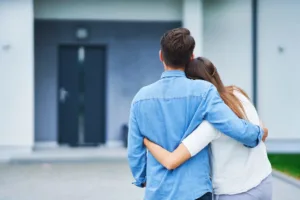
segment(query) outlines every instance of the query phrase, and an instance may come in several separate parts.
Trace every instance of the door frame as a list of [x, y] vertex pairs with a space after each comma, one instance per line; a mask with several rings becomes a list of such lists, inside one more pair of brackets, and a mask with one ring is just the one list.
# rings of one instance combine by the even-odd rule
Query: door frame
[[252, 0], [251, 3], [251, 31], [252, 37], [251, 35], [252, 43], [252, 88], [252, 97], [253, 103], [257, 110], [258, 110], [258, 65], [258, 0]]
[[[107, 140], [107, 58], [108, 54], [107, 49], [107, 45], [105, 44], [92, 44], [77, 42], [79, 43], [62, 43], [58, 44], [56, 48], [57, 50], [57, 61], [56, 68], [57, 66], [56, 75], [57, 79], [56, 80], [56, 127], [56, 141], [59, 146], [63, 145], [59, 143], [60, 131], [59, 125], [60, 121], [60, 117], [59, 108], [60, 108], [59, 104], [60, 76], [60, 69], [59, 71], [60, 65], [60, 47], [66, 46], [71, 47], [78, 47], [82, 46], [87, 47], [91, 47], [102, 48], [104, 51], [104, 74], [103, 79], [104, 77], [104, 82], [103, 93], [104, 101], [103, 101], [105, 110], [104, 117], [105, 115], [103, 126], [104, 124], [103, 130], [104, 128], [104, 139], [103, 144], [106, 144]], [[101, 145], [102, 143], [98, 144]]]

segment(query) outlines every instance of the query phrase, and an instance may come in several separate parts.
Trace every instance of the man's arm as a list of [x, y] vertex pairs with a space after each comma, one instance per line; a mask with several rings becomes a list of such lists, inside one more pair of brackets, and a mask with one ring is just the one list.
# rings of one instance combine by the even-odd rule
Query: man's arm
[[136, 182], [132, 183], [139, 187], [144, 187], [146, 182], [146, 153], [146, 149], [143, 143], [143, 137], [140, 132], [136, 119], [135, 110], [134, 105], [131, 106], [129, 121], [128, 145], [128, 159], [131, 171], [136, 181]]
[[203, 118], [209, 122], [217, 129], [221, 132], [227, 135], [249, 147], [253, 147], [257, 146], [262, 139], [264, 132], [259, 126], [251, 124], [250, 122], [243, 120], [237, 117], [234, 113], [223, 101], [220, 97], [218, 92], [214, 86], [212, 85], [206, 94], [204, 101], [201, 103], [201, 107], [204, 108], [204, 114]]

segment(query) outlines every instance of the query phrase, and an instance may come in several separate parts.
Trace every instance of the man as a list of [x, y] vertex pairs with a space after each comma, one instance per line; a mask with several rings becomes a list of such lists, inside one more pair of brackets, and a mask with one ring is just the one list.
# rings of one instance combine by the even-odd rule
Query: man
[[146, 148], [143, 144], [143, 138], [145, 137], [170, 151], [174, 150], [186, 136], [190, 134], [204, 119], [208, 121], [223, 133], [233, 138], [250, 147], [254, 147], [259, 143], [263, 136], [263, 132], [261, 128], [238, 118], [224, 103], [221, 99], [215, 87], [211, 84], [204, 81], [187, 79], [184, 72], [185, 66], [193, 57], [193, 51], [195, 46], [195, 42], [189, 31], [183, 28], [178, 28], [167, 32], [163, 36], [161, 40], [160, 60], [162, 61], [165, 71], [162, 75], [160, 80], [141, 89], [136, 95], [133, 100], [130, 113], [129, 125], [128, 148], [128, 157], [131, 170], [136, 181], [134, 184], [140, 187], [146, 186], [145, 200], [211, 200], [212, 186], [210, 176], [209, 156], [207, 147], [178, 168], [170, 171], [165, 168], [159, 163], [155, 159], [151, 154], [147, 154]]

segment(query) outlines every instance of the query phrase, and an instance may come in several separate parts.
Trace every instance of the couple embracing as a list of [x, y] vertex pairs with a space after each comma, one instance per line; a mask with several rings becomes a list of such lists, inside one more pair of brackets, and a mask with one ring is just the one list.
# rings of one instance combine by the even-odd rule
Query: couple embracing
[[261, 125], [257, 112], [246, 93], [241, 89], [235, 86], [224, 86], [216, 68], [208, 59], [201, 57], [194, 58], [193, 54], [195, 42], [189, 31], [183, 27], [167, 31], [161, 38], [161, 48], [159, 56], [165, 70], [158, 81], [141, 89], [134, 98], [131, 106], [129, 124], [128, 147], [128, 158], [130, 167], [135, 180], [134, 184], [139, 187], [146, 187], [144, 200], [212, 200], [213, 196], [215, 200], [272, 200], [272, 193], [271, 166], [267, 156], [264, 140], [267, 136], [267, 129]]

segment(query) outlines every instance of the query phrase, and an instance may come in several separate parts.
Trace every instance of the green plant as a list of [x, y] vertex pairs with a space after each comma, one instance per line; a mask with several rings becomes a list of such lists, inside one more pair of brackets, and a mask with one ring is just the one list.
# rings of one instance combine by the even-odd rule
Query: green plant
[[300, 179], [300, 154], [269, 154], [268, 156], [273, 168], [277, 170], [287, 174], [291, 176], [295, 177], [298, 179]]

